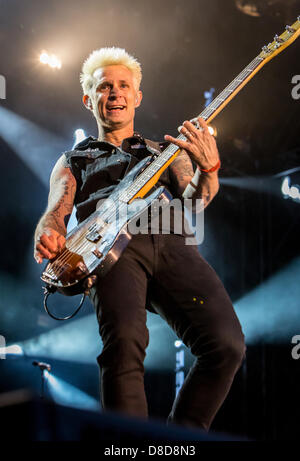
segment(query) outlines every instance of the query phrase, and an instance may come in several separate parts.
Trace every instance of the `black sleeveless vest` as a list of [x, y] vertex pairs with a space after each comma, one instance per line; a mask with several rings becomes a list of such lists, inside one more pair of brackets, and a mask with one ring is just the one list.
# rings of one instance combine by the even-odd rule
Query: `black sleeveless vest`
[[[122, 144], [121, 148], [115, 146], [107, 142], [103, 142], [91, 137], [87, 138], [76, 146], [74, 150], [66, 152], [64, 154], [75, 178], [77, 182], [77, 189], [74, 203], [76, 207], [76, 217], [79, 223], [86, 219], [96, 208], [97, 202], [108, 197], [123, 178], [141, 159], [159, 153], [163, 145], [152, 141], [143, 139], [140, 135], [136, 134], [133, 137], [125, 139]], [[162, 174], [157, 184], [158, 186], [162, 185], [174, 196], [175, 190], [172, 194], [172, 183], [170, 177], [169, 167]]]

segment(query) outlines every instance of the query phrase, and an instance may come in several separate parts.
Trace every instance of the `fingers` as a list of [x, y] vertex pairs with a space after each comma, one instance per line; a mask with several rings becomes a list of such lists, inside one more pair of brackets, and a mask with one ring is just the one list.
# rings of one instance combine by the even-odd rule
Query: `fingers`
[[52, 235], [48, 235], [44, 233], [44, 234], [41, 235], [40, 240], [41, 244], [45, 247], [52, 252], [56, 252], [59, 250], [58, 243], [58, 238]]
[[[196, 119], [198, 122], [200, 126], [203, 130], [204, 133], [210, 135], [207, 123], [206, 122], [203, 118], [199, 117], [200, 118]], [[195, 120], [194, 118], [193, 120]]]
[[58, 248], [60, 250], [62, 250], [65, 246], [65, 244], [66, 240], [64, 236], [60, 235], [57, 240]]
[[45, 231], [36, 242], [35, 249], [34, 257], [36, 261], [40, 264], [44, 258], [48, 259], [52, 259], [64, 248], [65, 244], [65, 237], [54, 230], [51, 229], [50, 231]]
[[183, 133], [185, 136], [189, 133], [193, 135], [194, 137], [198, 139], [202, 139], [204, 134], [205, 135], [210, 135], [207, 124], [206, 123], [200, 116], [198, 119], [193, 119], [190, 121], [185, 121], [183, 124], [183, 129], [184, 127]]
[[[185, 121], [182, 126], [178, 127], [178, 131], [186, 137], [187, 141], [179, 140], [175, 138], [168, 135], [165, 136], [165, 140], [174, 144], [186, 150], [190, 148], [191, 144], [196, 141], [194, 140], [204, 141], [203, 136], [210, 135], [207, 124], [206, 124], [205, 120], [200, 117], [198, 119], [194, 119], [191, 121]], [[195, 121], [201, 127], [199, 128], [195, 126]]]
[[197, 138], [199, 138], [199, 134], [201, 134], [200, 130], [196, 128], [196, 126], [192, 123], [189, 121], [185, 121], [183, 124], [182, 131], [181, 129], [182, 134], [183, 134], [189, 138], [189, 135], [192, 135], [192, 137]]
[[58, 252], [51, 252], [51, 251], [47, 249], [48, 248], [42, 245], [42, 244], [38, 242], [36, 245], [36, 249], [41, 256], [42, 257], [47, 259], [51, 259], [55, 257], [57, 253]]
[[185, 150], [190, 150], [191, 146], [191, 143], [197, 139], [201, 141], [204, 133], [209, 134], [208, 128], [206, 122], [201, 118], [197, 119], [192, 120], [198, 120], [200, 126], [204, 129], [200, 131], [191, 121], [185, 121], [182, 126], [178, 127], [178, 131], [186, 137], [187, 141], [180, 140], [169, 135], [165, 135], [165, 140], [172, 143]]
[[43, 261], [43, 257], [41, 253], [37, 251], [35, 251], [34, 256], [35, 259], [38, 264], [41, 264]]
[[165, 135], [164, 138], [167, 141], [176, 145], [182, 149], [185, 150], [190, 148], [190, 143], [186, 141], [180, 140], [169, 135]]

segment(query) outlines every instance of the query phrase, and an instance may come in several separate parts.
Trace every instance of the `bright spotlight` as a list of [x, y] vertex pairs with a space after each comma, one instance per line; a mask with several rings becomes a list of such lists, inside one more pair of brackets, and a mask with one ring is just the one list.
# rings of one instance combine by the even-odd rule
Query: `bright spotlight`
[[75, 140], [74, 143], [73, 148], [79, 143], [85, 139], [87, 137], [84, 130], [82, 129], [76, 129], [74, 133]]
[[21, 346], [17, 344], [15, 344], [5, 347], [1, 347], [0, 350], [0, 354], [4, 356], [11, 355], [19, 356], [23, 356], [24, 354], [24, 352]]
[[178, 348], [182, 345], [183, 345], [183, 342], [180, 340], [176, 340], [174, 343], [175, 347]]
[[41, 52], [40, 58], [40, 62], [44, 64], [47, 64], [48, 62], [48, 54], [44, 52], [42, 54]]
[[89, 395], [72, 385], [54, 375], [47, 370], [44, 371], [44, 376], [47, 380], [47, 386], [49, 393], [55, 403], [62, 405], [76, 408], [96, 411], [100, 411], [100, 403], [95, 399]]
[[208, 130], [211, 135], [215, 137], [217, 137], [217, 130], [215, 126], [210, 124], [208, 126]]
[[51, 54], [51, 55], [44, 51], [44, 52], [41, 53], [40, 58], [39, 58], [41, 63], [47, 65], [52, 68], [55, 68], [60, 69], [62, 65], [60, 59], [59, 61], [58, 57], [53, 54]]
[[265, 343], [265, 344], [290, 342], [290, 338], [299, 333], [299, 310], [300, 288], [299, 280], [300, 264], [300, 258], [298, 257], [276, 273], [235, 302], [234, 306], [242, 326], [246, 339], [247, 344]]

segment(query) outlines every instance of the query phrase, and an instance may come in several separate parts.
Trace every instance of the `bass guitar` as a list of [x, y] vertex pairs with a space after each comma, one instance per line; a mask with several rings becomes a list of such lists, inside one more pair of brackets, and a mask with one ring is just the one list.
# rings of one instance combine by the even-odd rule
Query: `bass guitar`
[[[65, 248], [53, 259], [48, 262], [41, 276], [42, 280], [46, 283], [44, 304], [48, 313], [46, 300], [49, 294], [57, 290], [66, 295], [72, 295], [84, 292], [83, 281], [97, 269], [97, 275], [105, 275], [116, 262], [130, 241], [131, 235], [128, 229], [129, 223], [140, 215], [154, 200], [161, 199], [166, 203], [171, 200], [164, 187], [154, 188], [162, 173], [174, 160], [180, 151], [176, 145], [170, 144], [165, 150], [153, 157], [148, 157], [139, 162], [118, 185], [108, 199], [84, 221], [67, 234]], [[300, 15], [291, 26], [287, 26], [284, 32], [280, 35], [275, 35], [273, 42], [263, 47], [261, 51], [242, 71], [197, 117], [201, 117], [208, 123], [222, 110], [262, 67], [292, 43], [300, 35]], [[177, 139], [187, 140], [181, 133]], [[79, 307], [71, 317], [76, 313]]]

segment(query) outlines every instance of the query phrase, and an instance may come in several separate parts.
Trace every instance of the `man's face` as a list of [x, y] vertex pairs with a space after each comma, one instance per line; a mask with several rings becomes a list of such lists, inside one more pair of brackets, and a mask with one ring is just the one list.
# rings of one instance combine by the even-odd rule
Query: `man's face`
[[135, 108], [140, 105], [141, 97], [141, 92], [136, 90], [134, 86], [133, 74], [128, 68], [122, 65], [113, 65], [97, 69], [95, 76], [97, 80], [91, 99], [94, 110], [93, 111], [98, 121], [103, 127], [115, 129], [122, 128], [132, 123], [135, 115]]

